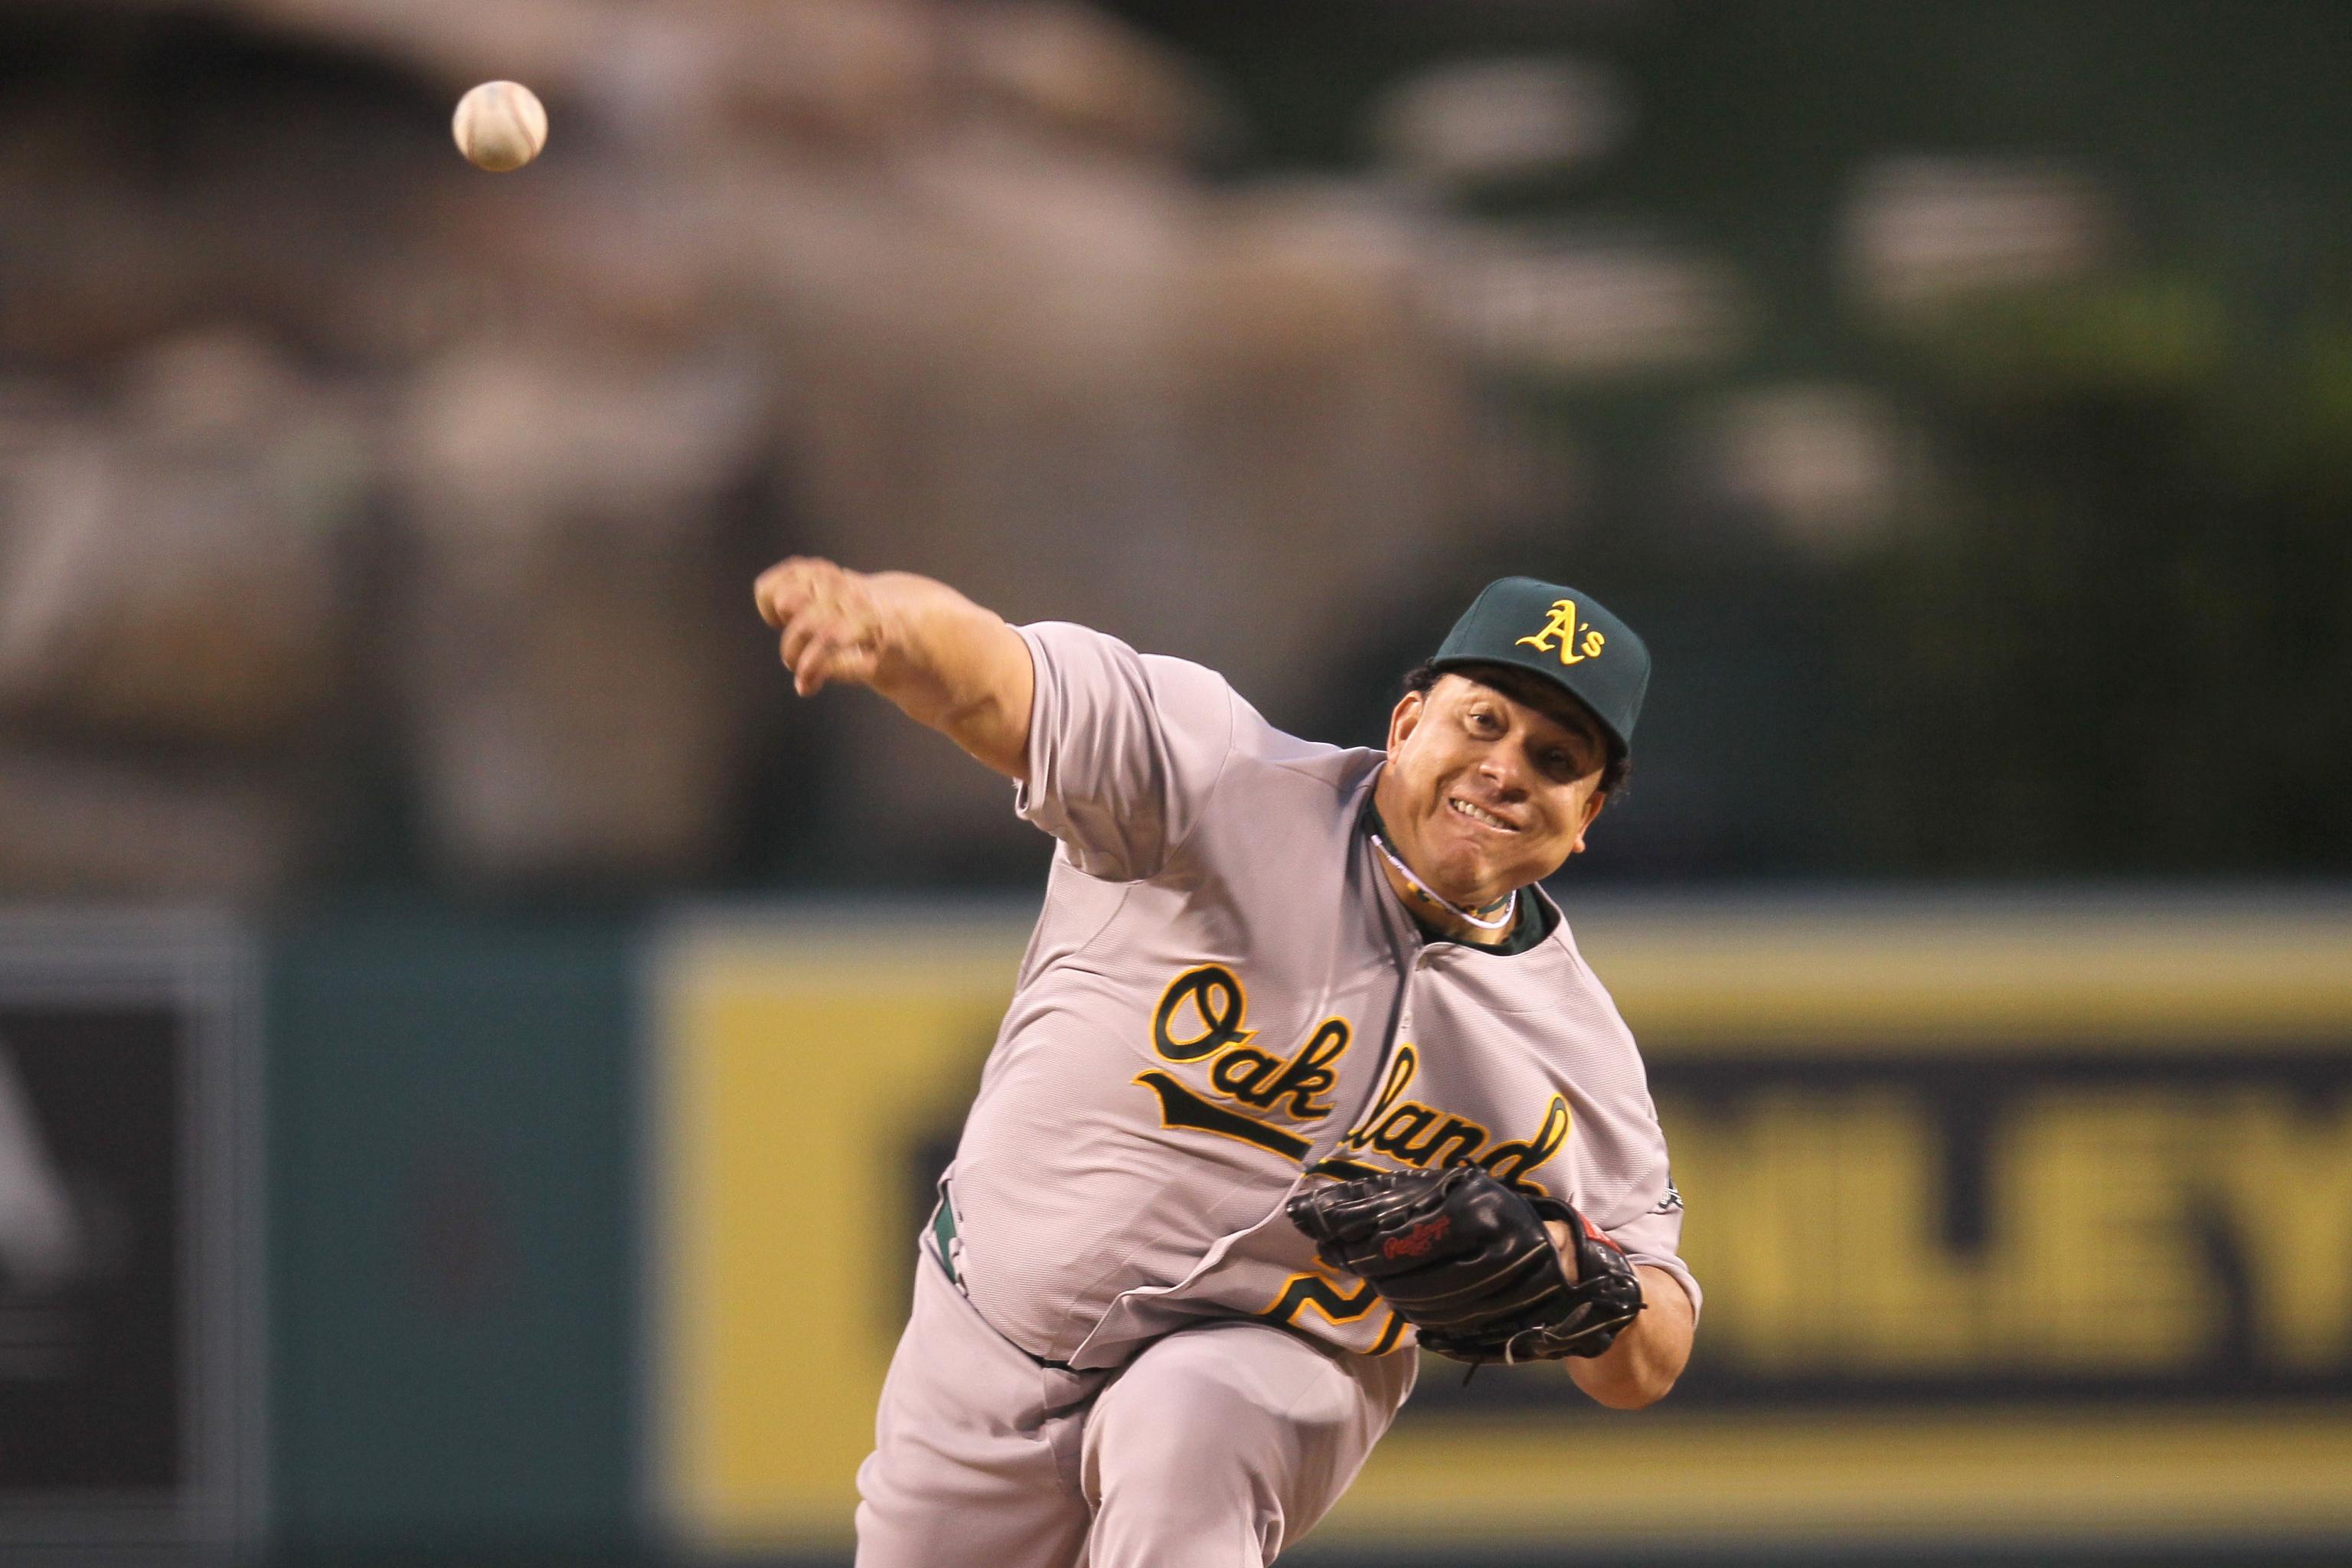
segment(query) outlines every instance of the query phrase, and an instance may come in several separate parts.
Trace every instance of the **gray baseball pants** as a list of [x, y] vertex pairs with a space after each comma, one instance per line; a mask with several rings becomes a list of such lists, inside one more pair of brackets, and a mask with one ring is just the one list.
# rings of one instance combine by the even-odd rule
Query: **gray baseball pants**
[[1214, 1321], [1158, 1339], [1117, 1372], [1072, 1373], [1040, 1365], [994, 1331], [927, 1253], [918, 1262], [914, 1306], [879, 1399], [877, 1449], [858, 1469], [857, 1568], [1261, 1568], [1314, 1525], [1343, 1492], [1412, 1387], [1415, 1359], [1409, 1352], [1372, 1357], [1321, 1350], [1294, 1333], [1251, 1320]]

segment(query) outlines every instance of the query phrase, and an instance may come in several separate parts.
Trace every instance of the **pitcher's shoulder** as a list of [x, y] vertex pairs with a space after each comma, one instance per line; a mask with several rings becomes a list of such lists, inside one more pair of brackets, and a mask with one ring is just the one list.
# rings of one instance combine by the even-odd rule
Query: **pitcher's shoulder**
[[[1541, 960], [1525, 970], [1531, 1003], [1539, 992], [1547, 1005], [1576, 1021], [1589, 1045], [1602, 1045], [1637, 1058], [1636, 1040], [1611, 989], [1580, 948], [1572, 923], [1562, 911], [1544, 942], [1526, 956]], [[1533, 891], [1558, 911], [1559, 905], [1538, 885]]]
[[1350, 798], [1383, 759], [1385, 753], [1367, 748], [1341, 746], [1298, 736], [1276, 728], [1238, 695], [1235, 700], [1233, 764], [1261, 775], [1269, 785], [1292, 781], [1310, 783], [1341, 800]]

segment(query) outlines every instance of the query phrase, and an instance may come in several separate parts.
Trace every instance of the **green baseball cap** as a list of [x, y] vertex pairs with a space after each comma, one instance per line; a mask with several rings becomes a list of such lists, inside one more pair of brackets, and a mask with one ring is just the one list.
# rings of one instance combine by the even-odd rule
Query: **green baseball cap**
[[1597, 718], [1621, 752], [1627, 752], [1650, 675], [1650, 655], [1641, 639], [1612, 612], [1572, 587], [1521, 577], [1507, 577], [1490, 584], [1455, 624], [1429, 663], [1440, 671], [1469, 662], [1514, 666], [1543, 678], [1580, 701]]

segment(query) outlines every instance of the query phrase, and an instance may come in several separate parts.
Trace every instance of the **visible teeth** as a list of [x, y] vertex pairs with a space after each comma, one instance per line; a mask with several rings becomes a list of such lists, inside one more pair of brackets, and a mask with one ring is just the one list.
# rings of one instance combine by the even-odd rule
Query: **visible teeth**
[[1516, 831], [1515, 826], [1494, 814], [1464, 800], [1455, 798], [1449, 801], [1450, 805], [1458, 812], [1473, 819], [1507, 831]]

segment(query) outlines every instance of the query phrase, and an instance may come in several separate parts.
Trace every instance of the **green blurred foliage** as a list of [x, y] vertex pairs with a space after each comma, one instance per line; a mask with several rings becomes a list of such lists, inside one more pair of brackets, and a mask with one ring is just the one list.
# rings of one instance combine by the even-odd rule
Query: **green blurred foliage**
[[[1575, 458], [1579, 491], [1497, 554], [1428, 583], [1429, 624], [1496, 570], [1546, 573], [1602, 596], [1659, 651], [1632, 798], [1596, 838], [1589, 870], [1649, 880], [1689, 875], [2297, 877], [2352, 872], [2352, 840], [2337, 803], [2352, 793], [2352, 176], [2340, 153], [2352, 141], [2352, 7], [2173, 0], [1883, 4], [1301, 4], [1271, 9], [1121, 0], [1114, 7], [1194, 51], [1241, 97], [1257, 140], [1232, 173], [1370, 170], [1364, 127], [1381, 93], [1433, 62], [1564, 53], [1614, 74], [1633, 111], [1631, 134], [1605, 159], [1454, 199], [1463, 220], [1624, 229], [1732, 264], [1749, 295], [1748, 338], [1721, 364], [1608, 385], [1498, 387], [1525, 426]], [[1855, 297], [1845, 222], [1856, 184], [1885, 159], [2015, 160], [2078, 175], [2112, 208], [2105, 261], [2063, 284], [1988, 289], [1894, 320]], [[1851, 387], [1886, 401], [1919, 446], [1898, 515], [1859, 548], [1804, 550], [1696, 474], [1694, 434], [1731, 395], [1795, 382]], [[1352, 731], [1385, 700], [1372, 679], [1406, 647], [1370, 654]]]
[[1932, 870], [2343, 872], [2352, 861], [2337, 804], [2352, 787], [2352, 430], [2342, 329], [2313, 309], [2266, 335], [2207, 281], [2152, 273], [2000, 300], [1954, 311], [1892, 345], [1886, 381], [1933, 433], [1946, 479], [1926, 516], [1856, 574], [1852, 658], [1867, 714], [1853, 759], [1861, 852], [1868, 863]]

